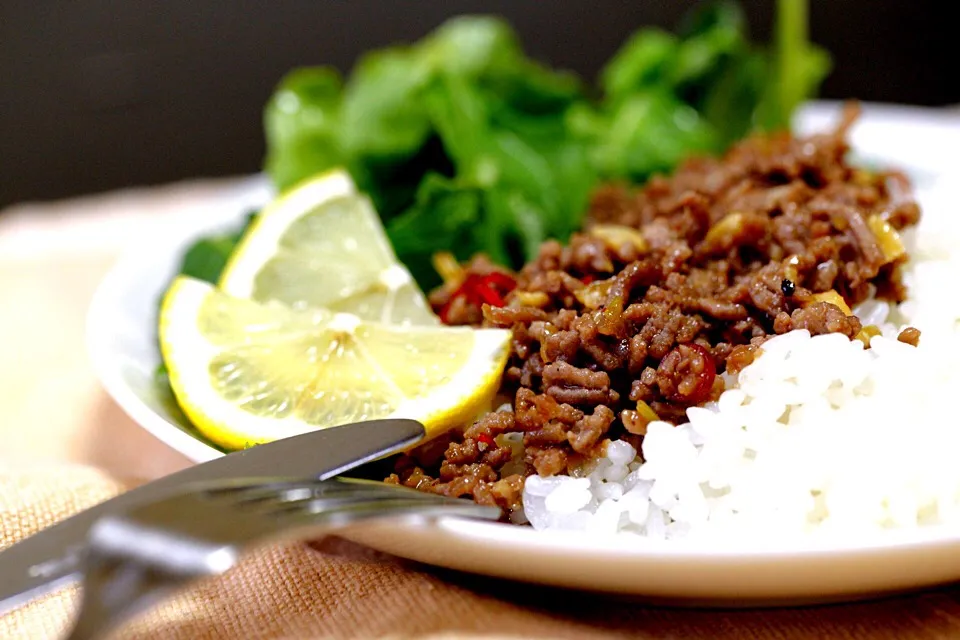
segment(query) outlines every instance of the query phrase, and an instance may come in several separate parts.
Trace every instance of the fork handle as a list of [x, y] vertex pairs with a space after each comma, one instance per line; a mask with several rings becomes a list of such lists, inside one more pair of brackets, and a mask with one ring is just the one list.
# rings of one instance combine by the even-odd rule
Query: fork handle
[[[109, 518], [97, 524], [92, 531], [86, 561], [87, 570], [80, 610], [67, 640], [92, 640], [130, 616], [143, 610], [197, 578], [220, 574], [236, 564], [241, 556], [228, 546], [193, 539], [185, 546], [185, 540], [158, 529], [133, 526], [121, 519]], [[423, 500], [404, 500], [385, 506], [379, 503], [377, 509], [354, 511], [339, 509], [309, 515], [298, 525], [279, 526], [271, 535], [237, 541], [245, 551], [279, 539], [307, 539], [318, 538], [359, 522], [402, 516], [411, 516], [428, 520], [445, 515], [455, 515], [494, 520], [500, 509], [485, 507], [463, 500], [453, 500], [441, 505], [425, 505]], [[164, 552], [186, 547], [196, 548], [193, 553], [176, 554], [175, 562]], [[152, 544], [143, 545], [144, 538], [152, 538]], [[90, 584], [100, 585], [100, 589], [89, 589]]]
[[160, 575], [154, 567], [147, 566], [130, 558], [108, 557], [98, 557], [95, 562], [88, 564], [87, 572], [97, 572], [102, 584], [111, 584], [111, 589], [84, 590], [80, 609], [67, 640], [94, 640], [101, 637], [118, 621], [133, 615], [164, 599], [192, 579], [187, 576]]
[[[68, 639], [79, 640], [99, 637], [117, 622], [143, 611], [195, 579], [221, 572], [236, 563], [235, 553], [218, 545], [198, 540], [186, 540], [161, 529], [143, 526], [120, 517], [108, 517], [100, 519], [91, 530], [88, 550], [84, 559], [85, 575], [81, 606]], [[88, 588], [95, 584], [100, 588]]]

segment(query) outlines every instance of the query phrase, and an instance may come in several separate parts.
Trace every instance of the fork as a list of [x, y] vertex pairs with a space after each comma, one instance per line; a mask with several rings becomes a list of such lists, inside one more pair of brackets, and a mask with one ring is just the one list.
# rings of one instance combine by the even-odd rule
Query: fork
[[498, 519], [501, 510], [459, 499], [444, 497], [377, 481], [338, 478], [322, 481], [309, 479], [259, 478], [193, 485], [171, 497], [137, 506], [121, 514], [102, 517], [91, 530], [85, 555], [81, 607], [67, 640], [86, 640], [95, 638], [194, 580], [223, 573], [253, 548], [284, 539], [311, 539], [365, 520], [400, 517], [419, 522], [450, 515], [484, 519]]

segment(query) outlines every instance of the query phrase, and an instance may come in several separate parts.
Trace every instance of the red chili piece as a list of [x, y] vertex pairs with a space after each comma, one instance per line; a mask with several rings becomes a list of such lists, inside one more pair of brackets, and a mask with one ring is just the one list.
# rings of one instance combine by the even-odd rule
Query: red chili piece
[[[681, 381], [695, 375], [697, 380], [693, 389], [688, 394], [681, 393], [679, 387], [669, 400], [693, 404], [699, 404], [709, 399], [716, 376], [716, 365], [713, 358], [707, 349], [699, 345], [690, 343], [678, 346], [674, 351], [680, 358], [680, 366], [676, 371], [676, 380]], [[694, 351], [701, 357], [697, 358], [691, 358], [689, 353], [684, 354], [683, 349]], [[702, 362], [702, 368], [698, 371], [692, 369], [698, 362]]]
[[453, 299], [452, 298], [440, 308], [439, 315], [440, 320], [444, 324], [449, 324], [449, 316], [451, 303]]
[[505, 303], [504, 296], [516, 287], [516, 282], [514, 278], [502, 272], [491, 272], [487, 274], [469, 274], [451, 295], [447, 303], [441, 308], [440, 317], [443, 322], [447, 323], [451, 304], [459, 297], [465, 298], [468, 303], [479, 306], [483, 304], [488, 304], [495, 307], [502, 307]]
[[495, 443], [493, 437], [488, 434], [481, 434], [476, 437], [477, 442], [484, 444], [488, 447], [493, 447]]
[[493, 282], [484, 277], [474, 284], [472, 291], [468, 293], [468, 299], [471, 298], [471, 292], [473, 295], [471, 301], [473, 302], [489, 304], [496, 307], [502, 307], [505, 303], [503, 297], [495, 287]]
[[482, 276], [481, 276], [483, 280], [489, 287], [490, 285], [498, 287], [506, 292], [512, 291], [516, 286], [516, 282], [513, 277], [505, 273], [495, 271]]
[[588, 285], [592, 283], [596, 280], [595, 276], [591, 274], [588, 274], [580, 278], [581, 282], [586, 285]]

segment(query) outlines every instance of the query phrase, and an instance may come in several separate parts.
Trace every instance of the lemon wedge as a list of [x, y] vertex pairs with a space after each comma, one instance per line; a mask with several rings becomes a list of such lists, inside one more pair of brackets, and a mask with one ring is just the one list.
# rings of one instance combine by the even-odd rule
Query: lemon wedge
[[161, 348], [174, 394], [187, 416], [204, 435], [226, 449], [237, 449], [310, 431], [362, 420], [392, 417], [413, 418], [425, 424], [429, 436], [468, 422], [490, 407], [505, 365], [511, 333], [505, 330], [383, 324], [362, 319], [356, 315], [324, 309], [298, 309], [274, 302], [262, 303], [235, 297], [200, 281], [180, 276], [169, 289], [162, 304], [159, 325]]
[[281, 302], [296, 309], [323, 308], [355, 315], [361, 319], [399, 325], [435, 325], [440, 324], [408, 270], [398, 262], [377, 215], [368, 198], [358, 192], [349, 175], [343, 170], [334, 170], [308, 180], [292, 189], [263, 209], [230, 258], [217, 285], [231, 296], [262, 302]]

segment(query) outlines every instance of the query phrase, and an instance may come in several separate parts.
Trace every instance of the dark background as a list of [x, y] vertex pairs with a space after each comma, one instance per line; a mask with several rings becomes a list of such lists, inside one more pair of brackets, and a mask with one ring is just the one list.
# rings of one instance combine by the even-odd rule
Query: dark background
[[[692, 1], [520, 0], [343, 0], [217, 1], [213, 0], [0, 0], [0, 206], [19, 200], [46, 199], [133, 185], [158, 183], [188, 177], [249, 173], [258, 170], [263, 152], [260, 111], [280, 75], [297, 64], [332, 63], [345, 71], [364, 49], [417, 38], [451, 15], [468, 11], [506, 15], [518, 29], [529, 52], [544, 60], [591, 76], [634, 28], [649, 24], [671, 27]], [[811, 37], [831, 51], [835, 66], [823, 89], [823, 96], [932, 105], [960, 102], [957, 61], [956, 23], [947, 18], [946, 6], [933, 0], [811, 0]], [[767, 41], [773, 16], [774, 1], [744, 0], [754, 38]]]

